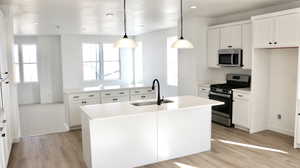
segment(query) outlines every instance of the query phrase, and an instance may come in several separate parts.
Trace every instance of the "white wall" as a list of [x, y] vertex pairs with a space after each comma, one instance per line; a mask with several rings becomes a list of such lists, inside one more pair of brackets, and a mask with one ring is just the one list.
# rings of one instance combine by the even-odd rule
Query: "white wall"
[[[102, 84], [120, 84], [129, 82], [125, 80], [117, 81], [83, 81], [82, 55], [82, 49], [81, 44], [85, 42], [88, 43], [94, 42], [95, 43], [114, 43], [121, 38], [118, 36], [106, 36], [86, 35], [61, 35], [61, 50], [62, 62], [63, 84], [63, 89], [72, 89], [85, 87], [92, 86], [96, 86]], [[126, 58], [125, 54], [133, 54], [127, 50], [120, 49], [120, 54], [125, 56], [121, 58]], [[129, 79], [128, 74], [122, 77]], [[128, 73], [124, 67], [123, 70], [124, 73]]]
[[36, 44], [37, 48], [38, 74], [39, 82], [33, 83], [19, 83], [18, 86], [19, 104], [29, 104], [50, 103], [63, 102], [62, 85], [62, 72], [61, 67], [60, 44], [60, 36], [15, 36], [15, 43], [20, 44]]
[[[298, 48], [287, 48], [285, 49], [256, 49], [254, 50], [252, 79], [253, 77], [252, 88], [252, 110], [251, 114], [253, 118], [251, 125], [253, 132], [258, 132], [264, 130], [271, 130], [293, 136], [294, 134], [295, 113], [296, 109], [297, 78]], [[282, 115], [281, 119], [277, 119], [277, 115]]]
[[62, 84], [62, 70], [60, 50], [60, 37], [58, 36], [42, 36], [38, 37], [39, 57], [38, 62], [39, 60], [39, 69], [40, 97], [40, 101], [42, 104], [47, 103], [54, 103], [61, 102], [63, 101]]
[[[297, 72], [298, 52], [298, 48], [292, 48], [290, 49], [282, 49], [272, 50], [270, 57], [270, 68], [269, 103], [268, 126], [270, 130], [281, 132], [290, 135], [294, 136], [294, 129], [296, 105], [296, 96]], [[280, 119], [278, 119], [277, 116], [279, 114], [283, 117]]]
[[177, 92], [177, 89], [173, 90], [173, 88], [168, 88], [166, 81], [167, 65], [166, 67], [167, 51], [167, 38], [171, 36], [176, 36], [177, 32], [176, 28], [171, 28], [173, 29], [169, 29], [158, 31], [147, 33], [136, 37], [137, 42], [138, 41], [142, 41], [143, 43], [143, 73], [144, 83], [152, 86], [152, 82], [156, 77], [160, 82], [162, 95], [168, 96], [170, 95], [174, 95], [174, 92]]
[[184, 23], [184, 35], [185, 39], [189, 40], [193, 43], [194, 47], [193, 49], [180, 49], [179, 52], [179, 95], [197, 95], [197, 89], [198, 81], [205, 81], [209, 80], [209, 72], [207, 66], [207, 29], [209, 24], [211, 20], [206, 18], [192, 17], [186, 17]]

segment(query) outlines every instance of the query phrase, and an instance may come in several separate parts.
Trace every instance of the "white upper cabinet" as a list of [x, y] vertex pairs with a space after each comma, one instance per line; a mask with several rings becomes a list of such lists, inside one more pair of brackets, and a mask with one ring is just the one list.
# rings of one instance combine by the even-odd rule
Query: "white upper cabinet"
[[243, 69], [251, 69], [252, 63], [252, 27], [250, 23], [247, 23], [242, 25], [242, 40], [243, 58]]
[[295, 14], [291, 14], [287, 15], [279, 16], [275, 18], [275, 26], [276, 24], [275, 31], [275, 45], [281, 47], [294, 47], [299, 46], [300, 36], [299, 29], [300, 31], [300, 14], [296, 13]]
[[274, 37], [273, 39], [274, 33], [274, 22], [273, 18], [271, 18], [266, 19], [261, 19], [253, 21], [253, 44], [255, 48], [268, 48], [273, 47]]
[[300, 42], [300, 35], [299, 31], [300, 25], [300, 14], [298, 13], [279, 13], [277, 14], [270, 14], [266, 17], [262, 16], [257, 16], [252, 18], [253, 22], [253, 42], [254, 48], [273, 48], [290, 47], [294, 47], [299, 46]]
[[221, 28], [221, 35], [220, 40], [221, 38], [221, 49], [232, 48], [242, 48], [242, 29], [241, 25], [235, 25], [233, 26], [229, 26]]
[[218, 28], [214, 28], [216, 29], [209, 29], [208, 32], [208, 63], [208, 67], [214, 68], [218, 68], [218, 51], [220, 48], [220, 29]]

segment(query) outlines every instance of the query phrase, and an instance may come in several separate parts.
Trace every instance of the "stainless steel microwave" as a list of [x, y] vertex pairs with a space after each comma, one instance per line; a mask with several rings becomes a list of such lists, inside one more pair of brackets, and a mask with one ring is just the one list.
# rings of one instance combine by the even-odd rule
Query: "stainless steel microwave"
[[218, 51], [218, 63], [220, 66], [235, 67], [242, 67], [243, 65], [243, 53], [242, 49], [221, 49], [219, 50]]

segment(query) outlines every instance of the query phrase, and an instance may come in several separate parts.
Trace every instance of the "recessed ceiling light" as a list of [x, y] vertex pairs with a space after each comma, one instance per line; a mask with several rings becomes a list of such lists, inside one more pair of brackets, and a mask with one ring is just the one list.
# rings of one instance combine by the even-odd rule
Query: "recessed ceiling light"
[[195, 9], [198, 7], [194, 5], [193, 5], [188, 8]]
[[111, 17], [115, 15], [112, 13], [106, 13], [105, 15], [109, 17]]

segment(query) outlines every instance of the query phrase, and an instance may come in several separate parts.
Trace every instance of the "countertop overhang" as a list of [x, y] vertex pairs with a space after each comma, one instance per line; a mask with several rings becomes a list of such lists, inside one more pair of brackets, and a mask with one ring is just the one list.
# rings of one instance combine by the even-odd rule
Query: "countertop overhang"
[[[113, 103], [101, 104], [81, 106], [82, 111], [87, 115], [90, 120], [99, 119], [106, 119], [115, 117], [119, 117], [131, 115], [136, 115], [149, 112], [172, 111], [188, 109], [198, 108], [210, 106], [221, 105], [225, 103], [221, 102], [204, 98], [193, 96], [177, 96], [179, 97], [174, 97], [166, 98], [166, 99], [174, 101], [173, 103], [169, 103], [160, 105], [160, 106], [156, 105], [138, 106], [130, 105], [134, 102], [125, 102]], [[154, 99], [152, 100], [144, 100], [147, 101], [155, 101]], [[144, 101], [137, 101], [139, 102], [143, 102]]]

